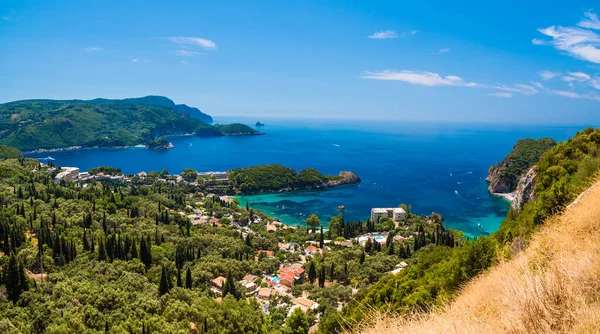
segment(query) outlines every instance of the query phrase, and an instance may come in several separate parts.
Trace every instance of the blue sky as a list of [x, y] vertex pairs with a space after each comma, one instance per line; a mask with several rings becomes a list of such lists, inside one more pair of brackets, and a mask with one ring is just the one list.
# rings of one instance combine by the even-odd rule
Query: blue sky
[[0, 102], [31, 98], [78, 99], [135, 97], [153, 94], [168, 96], [176, 102], [195, 106], [214, 116], [354, 118], [596, 125], [600, 119], [600, 24], [593, 2], [504, 1], [500, 3], [429, 1], [170, 1], [52, 1], [2, 0], [0, 6]]

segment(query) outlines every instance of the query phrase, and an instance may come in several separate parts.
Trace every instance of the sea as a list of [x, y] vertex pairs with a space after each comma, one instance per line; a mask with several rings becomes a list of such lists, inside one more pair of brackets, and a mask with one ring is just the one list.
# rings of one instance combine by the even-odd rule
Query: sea
[[390, 121], [382, 120], [323, 120], [269, 118], [253, 119], [237, 117], [216, 118], [217, 123], [241, 122], [246, 124], [265, 123], [259, 130], [266, 134], [259, 136], [229, 136], [213, 138], [187, 137], [169, 138], [175, 147], [164, 152], [140, 148], [91, 149], [25, 154], [29, 157], [40, 158], [51, 156], [57, 166], [79, 167], [82, 171], [102, 165], [118, 167], [125, 173], [166, 169], [171, 173], [178, 173], [187, 167], [200, 171], [227, 171], [235, 168], [266, 164], [280, 164], [299, 170], [303, 168], [315, 168], [326, 174], [337, 174], [341, 171], [353, 171], [363, 180], [359, 183], [326, 190], [239, 196], [240, 203], [262, 211], [290, 225], [302, 225], [309, 214], [317, 214], [325, 225], [331, 217], [340, 213], [338, 207], [344, 205], [343, 215], [346, 221], [367, 220], [373, 207], [397, 207], [402, 203], [412, 206], [412, 213], [428, 215], [435, 211], [443, 216], [445, 226], [463, 231], [469, 237], [488, 234], [496, 231], [509, 209], [509, 202], [488, 193], [485, 179], [490, 166], [499, 162], [509, 153], [518, 139], [548, 137], [561, 141], [573, 136], [585, 126], [558, 126]]

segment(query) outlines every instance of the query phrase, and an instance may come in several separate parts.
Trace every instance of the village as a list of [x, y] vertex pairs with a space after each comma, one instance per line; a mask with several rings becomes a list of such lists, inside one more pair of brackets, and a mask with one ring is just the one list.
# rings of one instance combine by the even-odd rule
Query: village
[[[141, 172], [134, 175], [126, 175], [113, 171], [80, 172], [77, 167], [65, 167], [55, 170], [54, 182], [74, 181], [83, 188], [92, 182], [105, 182], [122, 184], [150, 185], [156, 182], [189, 186], [196, 191], [187, 195], [184, 208], [175, 213], [180, 217], [189, 221], [192, 226], [209, 226], [237, 231], [242, 240], [266, 239], [277, 240], [269, 248], [255, 248], [254, 262], [272, 261], [277, 267], [261, 272], [254, 271], [243, 273], [243, 277], [235, 279], [235, 285], [228, 285], [225, 272], [205, 282], [218, 302], [231, 286], [235, 286], [244, 297], [255, 300], [265, 315], [275, 311], [289, 316], [298, 308], [312, 317], [315, 330], [326, 307], [332, 307], [339, 311], [361, 290], [385, 274], [397, 274], [406, 269], [411, 262], [411, 254], [424, 245], [426, 231], [415, 222], [426, 222], [426, 226], [439, 228], [442, 219], [439, 215], [419, 216], [411, 214], [409, 207], [381, 208], [372, 208], [370, 218], [365, 222], [344, 223], [342, 212], [328, 223], [305, 227], [285, 225], [276, 218], [242, 206], [234, 196], [226, 194], [228, 181], [226, 172], [194, 172], [193, 176]], [[343, 289], [341, 295], [330, 298], [314, 293], [318, 289]], [[372, 266], [365, 275], [358, 266]], [[337, 261], [337, 257], [355, 260], [342, 263]], [[329, 305], [320, 305], [324, 300]]]

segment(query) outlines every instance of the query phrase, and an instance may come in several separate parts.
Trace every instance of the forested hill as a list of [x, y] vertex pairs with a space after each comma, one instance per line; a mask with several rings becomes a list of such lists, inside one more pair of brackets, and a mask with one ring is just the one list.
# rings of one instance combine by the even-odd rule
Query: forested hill
[[117, 102], [119, 101], [127, 103], [138, 103], [153, 106], [170, 108], [180, 113], [187, 113], [192, 117], [209, 124], [213, 122], [212, 117], [202, 112], [197, 108], [188, 106], [184, 104], [176, 104], [170, 99], [166, 97], [162, 96], [144, 96], [146, 97], [134, 98], [128, 98], [120, 100], [100, 99], [96, 99], [89, 102], [96, 102], [100, 103], [107, 102]]
[[[0, 144], [12, 146], [22, 150], [50, 149], [75, 146], [92, 147], [96, 146], [105, 147], [145, 144], [160, 136], [193, 133], [200, 136], [218, 136], [230, 134], [191, 116], [186, 112], [181, 112], [176, 109], [182, 109], [167, 98], [158, 96], [149, 96], [141, 98], [119, 100], [97, 99], [88, 101], [78, 100], [26, 100], [0, 104]], [[246, 129], [245, 134], [257, 134], [256, 130], [241, 124], [237, 127]], [[185, 110], [191, 109], [185, 105]]]

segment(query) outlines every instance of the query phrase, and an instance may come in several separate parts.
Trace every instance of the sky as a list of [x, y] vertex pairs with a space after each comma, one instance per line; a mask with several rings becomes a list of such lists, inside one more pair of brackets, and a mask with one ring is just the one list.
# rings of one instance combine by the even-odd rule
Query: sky
[[0, 103], [33, 98], [69, 99], [118, 98], [159, 95], [196, 107], [213, 116], [312, 118], [330, 118], [429, 121], [599, 125], [600, 116], [600, 3], [592, 1], [511, 1], [493, 2], [471, 1], [283, 1], [95, 1], [0, 0]]

